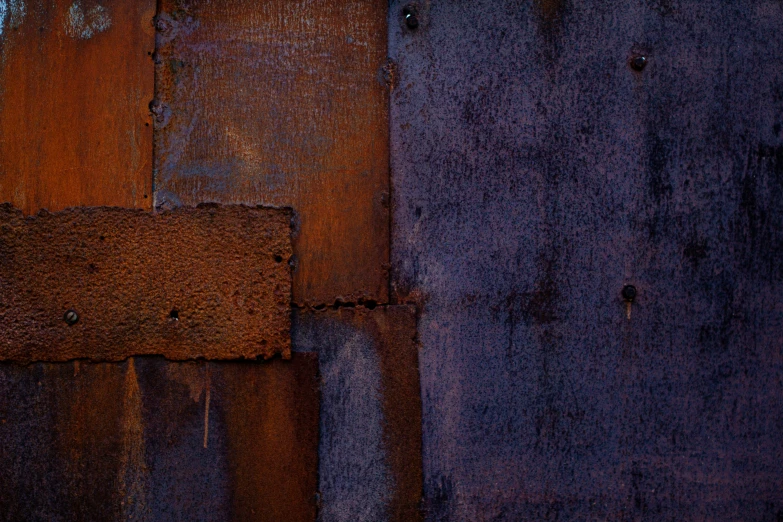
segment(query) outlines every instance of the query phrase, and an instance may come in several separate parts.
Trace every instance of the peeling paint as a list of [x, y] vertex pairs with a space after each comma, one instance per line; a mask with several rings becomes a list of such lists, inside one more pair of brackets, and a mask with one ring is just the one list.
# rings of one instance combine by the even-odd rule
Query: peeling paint
[[97, 5], [86, 10], [82, 8], [81, 3], [77, 1], [71, 5], [64, 23], [64, 27], [67, 35], [73, 38], [84, 39], [89, 39], [96, 34], [106, 31], [110, 27], [112, 22], [108, 9], [100, 5]]

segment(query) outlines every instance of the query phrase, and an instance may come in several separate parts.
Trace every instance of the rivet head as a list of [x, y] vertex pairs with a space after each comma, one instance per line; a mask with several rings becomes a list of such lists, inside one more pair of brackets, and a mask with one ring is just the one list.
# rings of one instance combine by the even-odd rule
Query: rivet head
[[417, 14], [417, 8], [413, 5], [408, 5], [404, 7], [402, 12], [406, 26], [410, 29], [416, 29], [419, 25]]
[[622, 289], [621, 294], [624, 300], [630, 302], [634, 300], [637, 295], [637, 290], [635, 286], [631, 285], [625, 285]]
[[77, 323], [79, 319], [79, 315], [76, 311], [71, 309], [71, 310], [66, 311], [63, 318], [66, 323], [71, 326]]
[[631, 59], [630, 64], [631, 68], [639, 73], [646, 67], [648, 59], [644, 56], [636, 56]]

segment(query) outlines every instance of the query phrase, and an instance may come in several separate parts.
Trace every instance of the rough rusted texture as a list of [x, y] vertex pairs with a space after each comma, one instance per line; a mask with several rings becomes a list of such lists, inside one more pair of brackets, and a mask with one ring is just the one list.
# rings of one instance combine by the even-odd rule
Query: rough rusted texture
[[[290, 314], [291, 272], [287, 262], [291, 255], [290, 228], [292, 212], [287, 209], [205, 206], [155, 214], [139, 210], [111, 208], [70, 209], [55, 214], [44, 212], [26, 218], [10, 205], [1, 205], [0, 216], [0, 358], [21, 361], [63, 361], [76, 358], [99, 360], [121, 360], [139, 354], [163, 355], [171, 359], [211, 358], [218, 359], [269, 357], [279, 353], [286, 357], [290, 356]], [[77, 324], [69, 325], [63, 318], [68, 309], [78, 312]]]
[[35, 364], [27, 367], [6, 363], [0, 364], [0, 505], [0, 520], [92, 521], [96, 520], [215, 521], [231, 520], [264, 521], [314, 521], [316, 508], [318, 424], [317, 357], [313, 354], [294, 354], [292, 361], [242, 362], [169, 362], [159, 358], [134, 358], [122, 363], [82, 363]]
[[386, 1], [348, 0], [324, 2], [282, 0], [209, 2], [202, 0], [163, 0], [157, 23], [155, 206], [165, 208], [207, 201], [292, 206], [297, 212], [299, 228], [295, 240], [294, 300], [299, 304], [331, 304], [336, 301], [387, 300], [389, 243], [388, 96], [381, 69], [386, 63]]
[[[390, 5], [390, 55], [397, 63], [397, 86], [392, 94], [393, 280], [398, 297], [424, 303], [420, 323], [425, 491], [430, 520], [774, 520], [783, 516], [783, 122], [783, 6], [782, 2], [642, 1], [527, 2], [476, 0], [419, 3], [419, 28], [410, 31], [402, 21], [402, 2]], [[629, 311], [619, 292], [629, 282], [639, 290]], [[638, 52], [649, 57], [643, 72], [631, 70], [628, 60]]]
[[0, 9], [0, 202], [11, 202], [29, 214], [43, 208], [53, 211], [76, 205], [111, 205], [151, 208], [152, 128], [148, 105], [153, 98], [154, 68], [151, 57], [154, 47], [154, 0], [82, 0], [3, 0]]
[[422, 489], [421, 446], [421, 405], [418, 366], [418, 348], [414, 308], [409, 306], [387, 306], [370, 310], [361, 307], [296, 314], [294, 324], [294, 350], [318, 351], [321, 377], [321, 425], [319, 483], [321, 499], [320, 520], [324, 522], [350, 520], [407, 521], [419, 520]]

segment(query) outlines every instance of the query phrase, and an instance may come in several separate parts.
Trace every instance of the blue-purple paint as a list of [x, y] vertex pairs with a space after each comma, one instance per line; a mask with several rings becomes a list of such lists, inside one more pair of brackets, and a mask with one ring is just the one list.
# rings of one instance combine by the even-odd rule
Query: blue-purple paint
[[[600, 2], [475, 0], [468, 2], [420, 2], [415, 31], [403, 24], [401, 1], [390, 4], [390, 56], [397, 64], [396, 87], [390, 100], [393, 204], [392, 272], [397, 298], [423, 303], [420, 321], [425, 497], [429, 520], [466, 521], [608, 519], [779, 519], [783, 514], [783, 238], [783, 6], [778, 1], [742, 2], [675, 1]], [[619, 293], [625, 284], [635, 284], [639, 294], [629, 308]], [[628, 60], [641, 53], [649, 59], [643, 71], [632, 70]]]

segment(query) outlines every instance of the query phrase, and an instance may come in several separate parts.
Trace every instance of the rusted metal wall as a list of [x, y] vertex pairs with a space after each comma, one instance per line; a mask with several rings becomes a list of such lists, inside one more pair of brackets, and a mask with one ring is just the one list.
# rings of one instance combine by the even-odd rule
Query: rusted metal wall
[[222, 362], [169, 362], [157, 357], [132, 358], [122, 363], [39, 363], [28, 366], [0, 363], [0, 520], [90, 521], [95, 520], [184, 520], [215, 521], [234, 520], [303, 521], [315, 519], [318, 433], [318, 391], [316, 355], [298, 353], [289, 361], [275, 360], [262, 363]]
[[[163, 1], [157, 24], [157, 40], [155, 200], [158, 209], [205, 202], [292, 205], [298, 226], [294, 239], [294, 303], [300, 307], [292, 328], [294, 350], [318, 353], [321, 373], [321, 438], [319, 446], [319, 517], [321, 521], [354, 520], [417, 520], [421, 497], [421, 419], [414, 312], [409, 306], [387, 307], [389, 239], [388, 86], [392, 71], [386, 69], [386, 2], [371, 1], [305, 2], [275, 1], [253, 2], [236, 0], [226, 3]], [[335, 310], [333, 303], [349, 305]]]
[[[397, 80], [390, 105], [393, 209], [392, 263], [394, 295], [423, 305], [420, 323], [425, 494], [429, 520], [776, 520], [783, 516], [783, 287], [783, 38], [783, 5], [779, 2], [641, 1], [529, 2], [474, 0], [449, 2], [417, 2], [416, 28], [406, 25], [401, 1], [389, 6], [390, 54], [397, 64]], [[638, 293], [630, 306], [620, 295], [629, 283]]]
[[[157, 358], [133, 358], [122, 363], [46, 362], [24, 365], [0, 363], [0, 520], [314, 520], [316, 515], [319, 404], [316, 355], [296, 353], [290, 361], [179, 363]], [[113, 1], [103, 2], [46, 3], [14, 1], [0, 2], [2, 66], [0, 81], [0, 197], [30, 213], [42, 208], [53, 210], [82, 204], [151, 208], [152, 128], [148, 105], [153, 98], [154, 3]], [[10, 274], [17, 285], [26, 283], [19, 276], [51, 280], [39, 288], [66, 289], [73, 274], [54, 265], [43, 274], [24, 270]], [[164, 243], [157, 254], [145, 260], [157, 269], [176, 255], [188, 257], [199, 238], [187, 246]], [[67, 266], [70, 255], [88, 248], [83, 240], [61, 259]], [[119, 320], [130, 325], [140, 320], [138, 309]], [[107, 243], [122, 227], [121, 223], [104, 236]], [[111, 214], [107, 209], [87, 211]]]
[[25, 218], [21, 211], [6, 204], [0, 206], [0, 339], [0, 359], [22, 362], [84, 360], [120, 361], [135, 355], [160, 355], [176, 360], [203, 358], [220, 359], [291, 357], [290, 327], [291, 271], [287, 261], [291, 256], [291, 210], [236, 206], [205, 205], [156, 214], [138, 210], [111, 208], [70, 209], [57, 213], [42, 212]]
[[76, 205], [111, 205], [151, 208], [152, 129], [148, 106], [153, 97], [154, 0], [2, 0], [0, 11], [0, 202], [11, 202], [29, 214], [43, 208], [53, 211]]
[[386, 64], [386, 1], [348, 0], [325, 2], [280, 0], [211, 2], [199, 0], [163, 0], [157, 19], [155, 133], [155, 206], [161, 209], [207, 201], [292, 206], [298, 215], [298, 233], [295, 237], [294, 299], [297, 304], [315, 305], [364, 300], [386, 302], [388, 298], [389, 220], [388, 121], [388, 93], [381, 68]]

